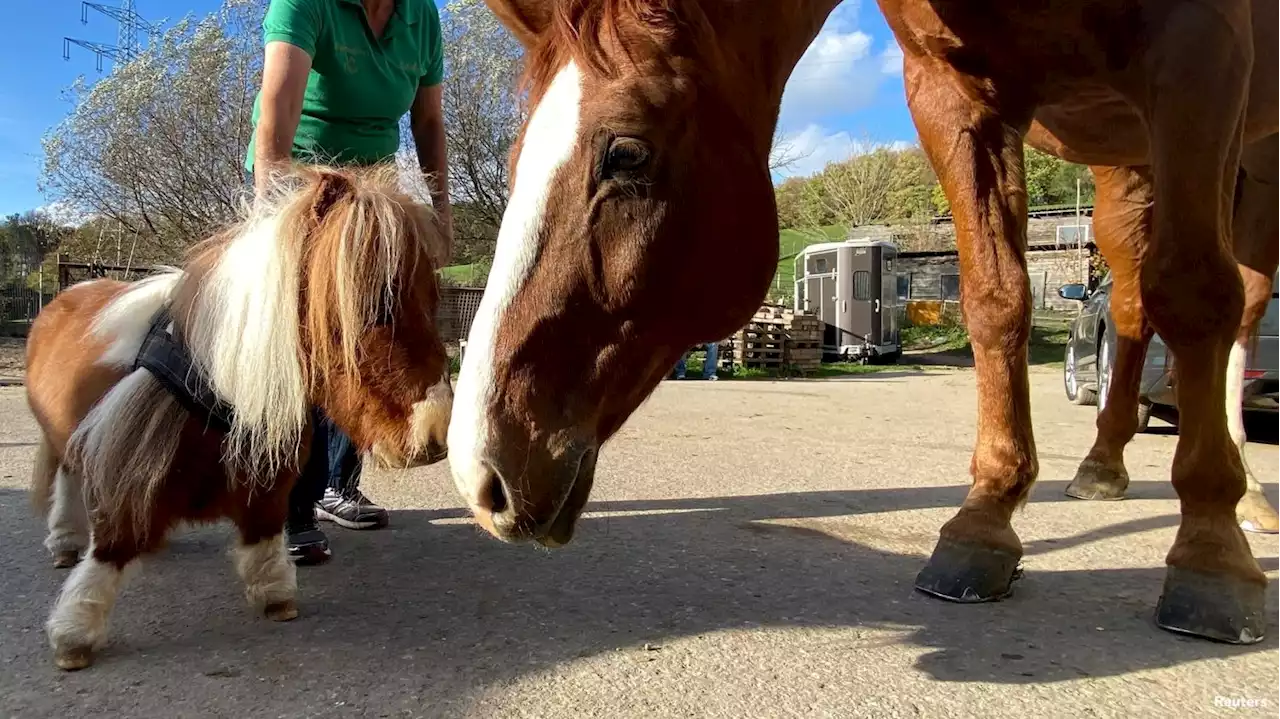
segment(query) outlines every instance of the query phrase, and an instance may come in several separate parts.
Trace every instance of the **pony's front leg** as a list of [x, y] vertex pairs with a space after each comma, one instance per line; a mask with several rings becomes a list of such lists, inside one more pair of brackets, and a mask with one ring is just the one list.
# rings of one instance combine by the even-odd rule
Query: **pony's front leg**
[[1031, 421], [1027, 354], [1031, 323], [1031, 293], [1025, 261], [1026, 193], [1023, 184], [1023, 137], [1032, 112], [1011, 113], [1012, 108], [997, 110], [977, 100], [984, 92], [964, 77], [927, 59], [909, 57], [905, 63], [907, 93], [923, 146], [937, 172], [953, 212], [961, 270], [961, 300], [975, 358], [978, 396], [977, 439], [970, 470], [974, 483], [958, 514], [943, 526], [935, 550], [916, 580], [917, 590], [959, 603], [997, 600], [1009, 594], [1022, 554], [1022, 544], [1009, 523], [1015, 509], [1024, 501], [1038, 471]]
[[48, 532], [44, 544], [54, 559], [54, 566], [58, 568], [73, 567], [79, 560], [80, 554], [89, 544], [89, 521], [84, 501], [81, 478], [63, 465], [57, 469], [53, 489], [52, 504], [48, 518]]
[[293, 481], [278, 481], [270, 490], [261, 490], [244, 504], [241, 515], [234, 518], [239, 532], [237, 544], [232, 550], [235, 569], [245, 585], [245, 594], [250, 606], [274, 621], [287, 621], [298, 617], [296, 601], [296, 566], [289, 560], [284, 535], [284, 528], [287, 516], [287, 500]]
[[46, 626], [46, 631], [53, 649], [57, 666], [65, 670], [75, 670], [87, 667], [92, 663], [94, 654], [106, 641], [110, 615], [122, 586], [137, 565], [139, 553], [135, 547], [99, 546], [92, 544], [83, 561], [76, 566], [65, 582]]

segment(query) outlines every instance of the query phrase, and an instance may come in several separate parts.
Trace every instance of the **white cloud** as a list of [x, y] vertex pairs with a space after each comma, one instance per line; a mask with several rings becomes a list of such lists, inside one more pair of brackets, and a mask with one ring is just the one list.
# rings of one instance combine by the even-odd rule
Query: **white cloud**
[[782, 134], [774, 151], [776, 158], [786, 158], [792, 160], [784, 167], [778, 168], [774, 174], [778, 179], [809, 176], [821, 171], [830, 163], [843, 161], [879, 146], [885, 146], [893, 150], [904, 150], [916, 145], [912, 141], [896, 140], [882, 143], [864, 139], [854, 139], [848, 131], [829, 129], [817, 124], [809, 124], [797, 132]]
[[892, 39], [888, 45], [880, 54], [881, 64], [881, 72], [890, 76], [898, 76], [902, 75], [903, 69], [903, 52], [900, 46]]
[[846, 159], [853, 153], [854, 143], [849, 133], [845, 131], [832, 132], [816, 124], [809, 124], [796, 133], [783, 133], [774, 151], [777, 157], [790, 160], [785, 166], [778, 168], [775, 174], [782, 178], [794, 176], [808, 176], [820, 171], [828, 164]]
[[93, 213], [86, 212], [65, 200], [57, 200], [38, 207], [35, 212], [48, 218], [59, 225], [67, 227], [79, 227], [94, 217]]
[[789, 131], [810, 123], [860, 110], [873, 102], [880, 85], [900, 72], [901, 51], [891, 39], [883, 51], [875, 54], [873, 37], [856, 26], [860, 4], [846, 0], [831, 15], [792, 73], [784, 94], [780, 116], [781, 127]]

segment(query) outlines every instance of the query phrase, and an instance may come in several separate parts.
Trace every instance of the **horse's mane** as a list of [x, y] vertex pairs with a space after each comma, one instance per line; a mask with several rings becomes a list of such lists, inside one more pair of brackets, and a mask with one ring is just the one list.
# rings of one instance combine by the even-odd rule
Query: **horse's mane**
[[620, 69], [619, 62], [634, 66], [644, 61], [666, 61], [673, 50], [671, 43], [683, 30], [691, 49], [701, 45], [705, 47], [713, 36], [710, 20], [697, 0], [558, 0], [552, 2], [551, 24], [538, 46], [528, 53], [521, 81], [521, 87], [527, 91], [548, 86], [553, 76], [568, 60], [575, 60], [582, 70], [603, 77], [614, 77]]

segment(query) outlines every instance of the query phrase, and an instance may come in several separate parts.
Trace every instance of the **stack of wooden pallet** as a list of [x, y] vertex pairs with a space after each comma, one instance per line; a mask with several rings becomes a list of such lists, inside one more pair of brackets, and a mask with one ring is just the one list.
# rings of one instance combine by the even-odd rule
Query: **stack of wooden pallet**
[[788, 369], [803, 372], [813, 371], [819, 368], [822, 356], [821, 344], [822, 324], [815, 316], [779, 306], [767, 305], [759, 310], [748, 324], [732, 338], [732, 361], [740, 366], [777, 371]]
[[812, 314], [802, 313], [788, 313], [785, 318], [787, 322], [786, 364], [796, 370], [805, 373], [820, 369], [823, 354], [822, 343], [824, 326], [821, 320]]

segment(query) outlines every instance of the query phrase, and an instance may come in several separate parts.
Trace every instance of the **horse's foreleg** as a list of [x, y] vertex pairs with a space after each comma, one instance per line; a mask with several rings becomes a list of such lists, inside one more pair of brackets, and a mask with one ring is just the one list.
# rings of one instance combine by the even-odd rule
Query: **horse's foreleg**
[[1026, 236], [1026, 194], [1023, 182], [1023, 137], [1030, 120], [1029, 110], [1021, 118], [1001, 114], [969, 98], [976, 96], [952, 71], [925, 65], [927, 61], [909, 58], [905, 64], [911, 109], [925, 149], [950, 202], [956, 229], [960, 263], [962, 308], [974, 351], [978, 391], [977, 441], [970, 468], [974, 483], [958, 514], [942, 527], [937, 547], [915, 582], [918, 589], [932, 595], [960, 602], [990, 601], [1008, 595], [1022, 554], [1021, 542], [1009, 523], [1014, 510], [1024, 501], [1038, 471], [1030, 414], [1027, 355], [1031, 323], [1031, 295], [1025, 260]]
[[136, 568], [139, 553], [136, 548], [120, 543], [109, 546], [99, 546], [95, 543], [65, 581], [52, 613], [46, 624], [46, 630], [59, 667], [66, 670], [82, 669], [92, 664], [94, 652], [104, 644], [107, 637], [109, 618], [119, 592], [132, 570]]
[[[1243, 151], [1233, 226], [1234, 249], [1245, 292], [1245, 303], [1240, 326], [1229, 356], [1227, 382], [1227, 414], [1229, 431], [1243, 462], [1246, 438], [1242, 405], [1245, 383], [1245, 373], [1250, 343], [1271, 301], [1280, 244], [1280, 201], [1277, 194], [1277, 167], [1280, 162], [1277, 150], [1277, 135], [1247, 146]], [[1261, 484], [1245, 463], [1247, 488], [1237, 507], [1237, 517], [1243, 529], [1254, 532], [1275, 533], [1280, 529], [1280, 518], [1263, 493]]]
[[1097, 433], [1094, 445], [1079, 467], [1076, 476], [1066, 490], [1066, 495], [1080, 499], [1121, 499], [1129, 482], [1122, 452], [1137, 430], [1137, 404], [1146, 349], [1152, 333], [1143, 311], [1140, 288], [1140, 269], [1144, 251], [1150, 237], [1152, 186], [1149, 168], [1093, 167], [1097, 190], [1094, 225], [1096, 241], [1111, 270], [1113, 282], [1110, 303], [1111, 328], [1117, 339], [1108, 395], [1100, 398], [1102, 407], [1097, 419]]
[[237, 573], [244, 583], [246, 599], [252, 607], [274, 621], [287, 621], [298, 617], [296, 601], [296, 568], [288, 557], [284, 535], [284, 529], [287, 516], [287, 501], [292, 481], [279, 481], [270, 490], [260, 491], [244, 504], [240, 515], [234, 518], [239, 534], [233, 553], [233, 560]]
[[54, 567], [63, 568], [74, 566], [79, 560], [80, 554], [89, 544], [89, 522], [84, 500], [82, 481], [78, 475], [64, 466], [57, 469], [53, 485], [52, 502], [48, 518], [48, 532], [44, 544], [54, 558]]
[[[1171, 477], [1181, 503], [1181, 524], [1166, 561], [1168, 568], [1155, 620], [1168, 630], [1236, 643], [1261, 641], [1267, 620], [1264, 609], [1266, 581], [1236, 520], [1236, 507], [1246, 488], [1244, 468], [1227, 428], [1225, 408], [1227, 359], [1243, 314], [1243, 288], [1231, 251], [1232, 203], [1240, 163], [1243, 120], [1252, 55], [1225, 22], [1220, 8], [1183, 5], [1151, 52], [1158, 59], [1145, 96], [1155, 190], [1152, 244], [1142, 270], [1142, 298], [1148, 317], [1175, 357], [1180, 428]], [[1190, 41], [1199, 42], [1196, 54], [1182, 52]]]

